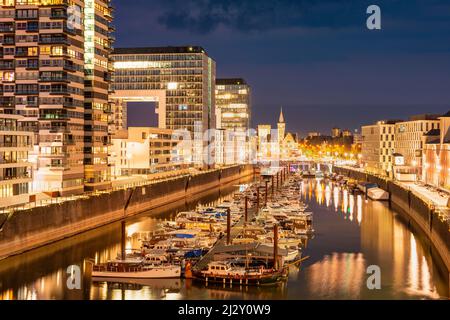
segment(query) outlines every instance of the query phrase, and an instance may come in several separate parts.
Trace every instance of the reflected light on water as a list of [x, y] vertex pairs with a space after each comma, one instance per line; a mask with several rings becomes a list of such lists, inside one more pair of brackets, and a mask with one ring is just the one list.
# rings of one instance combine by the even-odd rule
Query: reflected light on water
[[346, 219], [346, 217], [348, 210], [348, 192], [349, 191], [345, 190], [343, 192], [343, 205], [342, 210], [344, 214], [344, 218]]
[[410, 249], [409, 274], [409, 285], [412, 290], [418, 290], [419, 286], [418, 282], [419, 274], [418, 276], [419, 271], [418, 264], [419, 266], [418, 260], [417, 245], [415, 237], [412, 233], [410, 236]]
[[329, 207], [330, 207], [331, 203], [331, 189], [329, 184], [327, 184], [325, 191], [326, 206]]
[[434, 284], [432, 284], [432, 280], [431, 273], [428, 262], [426, 258], [422, 253], [423, 249], [418, 247], [414, 234], [410, 234], [410, 256], [408, 272], [409, 279], [408, 287], [405, 291], [411, 294], [415, 294], [434, 299], [438, 299], [440, 297]]
[[350, 206], [349, 204], [350, 218], [349, 216], [350, 221], [353, 221], [354, 217], [353, 215], [354, 213], [354, 207], [355, 205], [354, 200], [354, 196], [352, 195], [350, 195]]
[[307, 282], [310, 290], [318, 297], [325, 299], [332, 297], [341, 296], [341, 298], [359, 299], [361, 287], [363, 285], [365, 270], [365, 261], [362, 253], [333, 253], [324, 257], [320, 262], [316, 263], [305, 270]]
[[[31, 259], [14, 260], [0, 269], [0, 299], [68, 299], [131, 300], [168, 299], [172, 300], [187, 299], [309, 299], [436, 298], [448, 296], [448, 279], [442, 278], [432, 257], [419, 236], [415, 236], [385, 203], [364, 200], [364, 195], [353, 196], [338, 186], [312, 179], [301, 182], [301, 196], [314, 214], [315, 235], [304, 248], [304, 254], [311, 257], [299, 269], [290, 271], [288, 284], [273, 288], [236, 288], [206, 287], [178, 279], [167, 279], [136, 284], [97, 283], [86, 277], [83, 281], [83, 290], [67, 290], [66, 283], [66, 267], [73, 264], [87, 266], [86, 259], [93, 259], [97, 264], [116, 258], [121, 251], [120, 239], [117, 235], [120, 230], [120, 225], [105, 233], [83, 242], [70, 243], [62, 250], [50, 257], [46, 249], [36, 262]], [[127, 228], [126, 248], [137, 248], [143, 232], [154, 230], [162, 219], [173, 219], [176, 211], [158, 216], [150, 215], [133, 221]], [[382, 267], [382, 292], [374, 292], [366, 289], [366, 267], [373, 264]], [[208, 205], [215, 205], [214, 201], [203, 201]], [[335, 210], [340, 214], [331, 214]]]
[[333, 195], [334, 207], [336, 212], [338, 211], [339, 201], [339, 188], [335, 186], [333, 189]]
[[362, 221], [362, 215], [363, 217], [362, 210], [363, 212], [362, 203], [363, 205], [362, 197], [363, 196], [359, 195], [357, 197], [357, 220], [359, 225], [361, 225]]
[[317, 202], [321, 205], [323, 204], [324, 200], [324, 199], [323, 187], [320, 181], [317, 180], [315, 181], [316, 185], [316, 196]]

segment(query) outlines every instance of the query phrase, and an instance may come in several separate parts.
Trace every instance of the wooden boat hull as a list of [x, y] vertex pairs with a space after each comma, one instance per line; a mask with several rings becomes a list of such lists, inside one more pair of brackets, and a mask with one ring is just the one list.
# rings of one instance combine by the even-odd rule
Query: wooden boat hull
[[253, 286], [270, 285], [274, 285], [278, 284], [287, 280], [287, 270], [268, 275], [257, 276], [245, 277], [240, 278], [232, 276], [224, 276], [220, 275], [210, 276], [200, 273], [194, 274], [194, 280], [204, 282], [206, 285], [211, 284], [223, 284], [230, 285]]
[[123, 271], [125, 272], [106, 271], [92, 271], [92, 278], [97, 278], [130, 279], [152, 279], [175, 278], [181, 278], [181, 267], [177, 266], [172, 267], [156, 267], [148, 270], [144, 270], [129, 272]]

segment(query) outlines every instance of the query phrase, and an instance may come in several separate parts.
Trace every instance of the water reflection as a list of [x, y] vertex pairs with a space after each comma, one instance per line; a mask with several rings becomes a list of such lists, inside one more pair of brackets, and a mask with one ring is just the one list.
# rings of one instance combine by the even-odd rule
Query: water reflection
[[361, 288], [365, 281], [364, 276], [366, 264], [362, 253], [334, 253], [326, 256], [319, 262], [314, 264], [305, 271], [306, 273], [305, 277], [307, 281], [308, 288], [312, 295], [325, 299], [346, 298], [359, 299]]
[[[88, 275], [83, 279], [82, 290], [68, 290], [66, 286], [67, 277], [66, 268], [71, 265], [79, 265], [85, 273], [91, 260], [98, 264], [114, 258], [120, 253], [120, 224], [112, 224], [91, 232], [0, 262], [0, 299], [118, 299], [338, 299], [373, 299], [444, 298], [449, 296], [448, 280], [442, 273], [429, 253], [428, 245], [420, 235], [412, 233], [397, 215], [384, 203], [364, 200], [362, 195], [353, 195], [328, 181], [312, 179], [303, 181], [301, 185], [301, 198], [307, 202], [314, 213], [315, 236], [309, 243], [302, 256], [310, 256], [300, 267], [291, 268], [288, 283], [274, 287], [264, 287], [214, 286], [206, 288], [190, 280], [153, 280], [136, 283], [122, 283], [92, 282]], [[195, 206], [196, 198], [190, 203], [179, 203], [141, 215], [128, 221], [126, 245], [128, 249], [139, 249], [140, 232], [153, 230], [161, 221], [173, 219], [177, 212]], [[366, 270], [369, 265], [379, 265], [382, 273], [382, 290], [368, 290], [366, 284], [367, 277]], [[231, 187], [227, 190], [217, 191], [200, 201], [206, 205], [212, 205], [217, 199], [229, 196], [237, 187]]]

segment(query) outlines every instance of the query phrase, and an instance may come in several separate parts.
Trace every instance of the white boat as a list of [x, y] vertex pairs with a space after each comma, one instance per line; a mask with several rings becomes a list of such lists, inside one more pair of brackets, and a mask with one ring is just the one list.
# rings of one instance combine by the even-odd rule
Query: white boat
[[136, 259], [131, 260], [118, 260], [110, 261], [104, 264], [94, 266], [92, 273], [92, 278], [112, 278], [143, 279], [174, 278], [179, 278], [181, 275], [181, 266], [171, 265], [146, 265], [142, 260]]
[[[285, 246], [280, 245], [278, 246], [280, 249], [284, 249], [287, 251], [287, 255], [283, 256], [283, 261], [286, 262], [292, 262], [296, 260], [300, 257], [300, 251], [296, 248], [292, 248]], [[267, 246], [273, 248], [273, 243], [263, 243]]]
[[367, 195], [370, 199], [378, 201], [388, 201], [389, 199], [389, 193], [380, 188], [372, 188], [367, 191]]

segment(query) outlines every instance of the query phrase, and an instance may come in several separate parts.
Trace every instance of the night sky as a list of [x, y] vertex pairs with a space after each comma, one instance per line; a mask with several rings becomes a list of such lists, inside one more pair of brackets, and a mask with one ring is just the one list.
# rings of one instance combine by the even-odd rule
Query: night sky
[[[281, 105], [284, 111], [288, 130], [304, 134], [309, 131], [318, 130], [327, 133], [334, 125], [353, 130], [376, 120], [406, 118], [410, 115], [425, 113], [444, 113], [450, 110], [450, 0], [441, 1], [425, 0], [420, 1], [408, 0], [399, 1], [291, 0], [270, 1], [266, 0], [114, 0], [117, 47], [140, 46], [201, 45], [216, 62], [218, 77], [244, 77], [253, 88], [253, 125], [276, 122]], [[382, 13], [382, 30], [367, 30], [366, 25], [366, 8], [372, 4], [380, 5]], [[131, 123], [139, 117], [139, 108], [134, 108], [129, 115]]]

